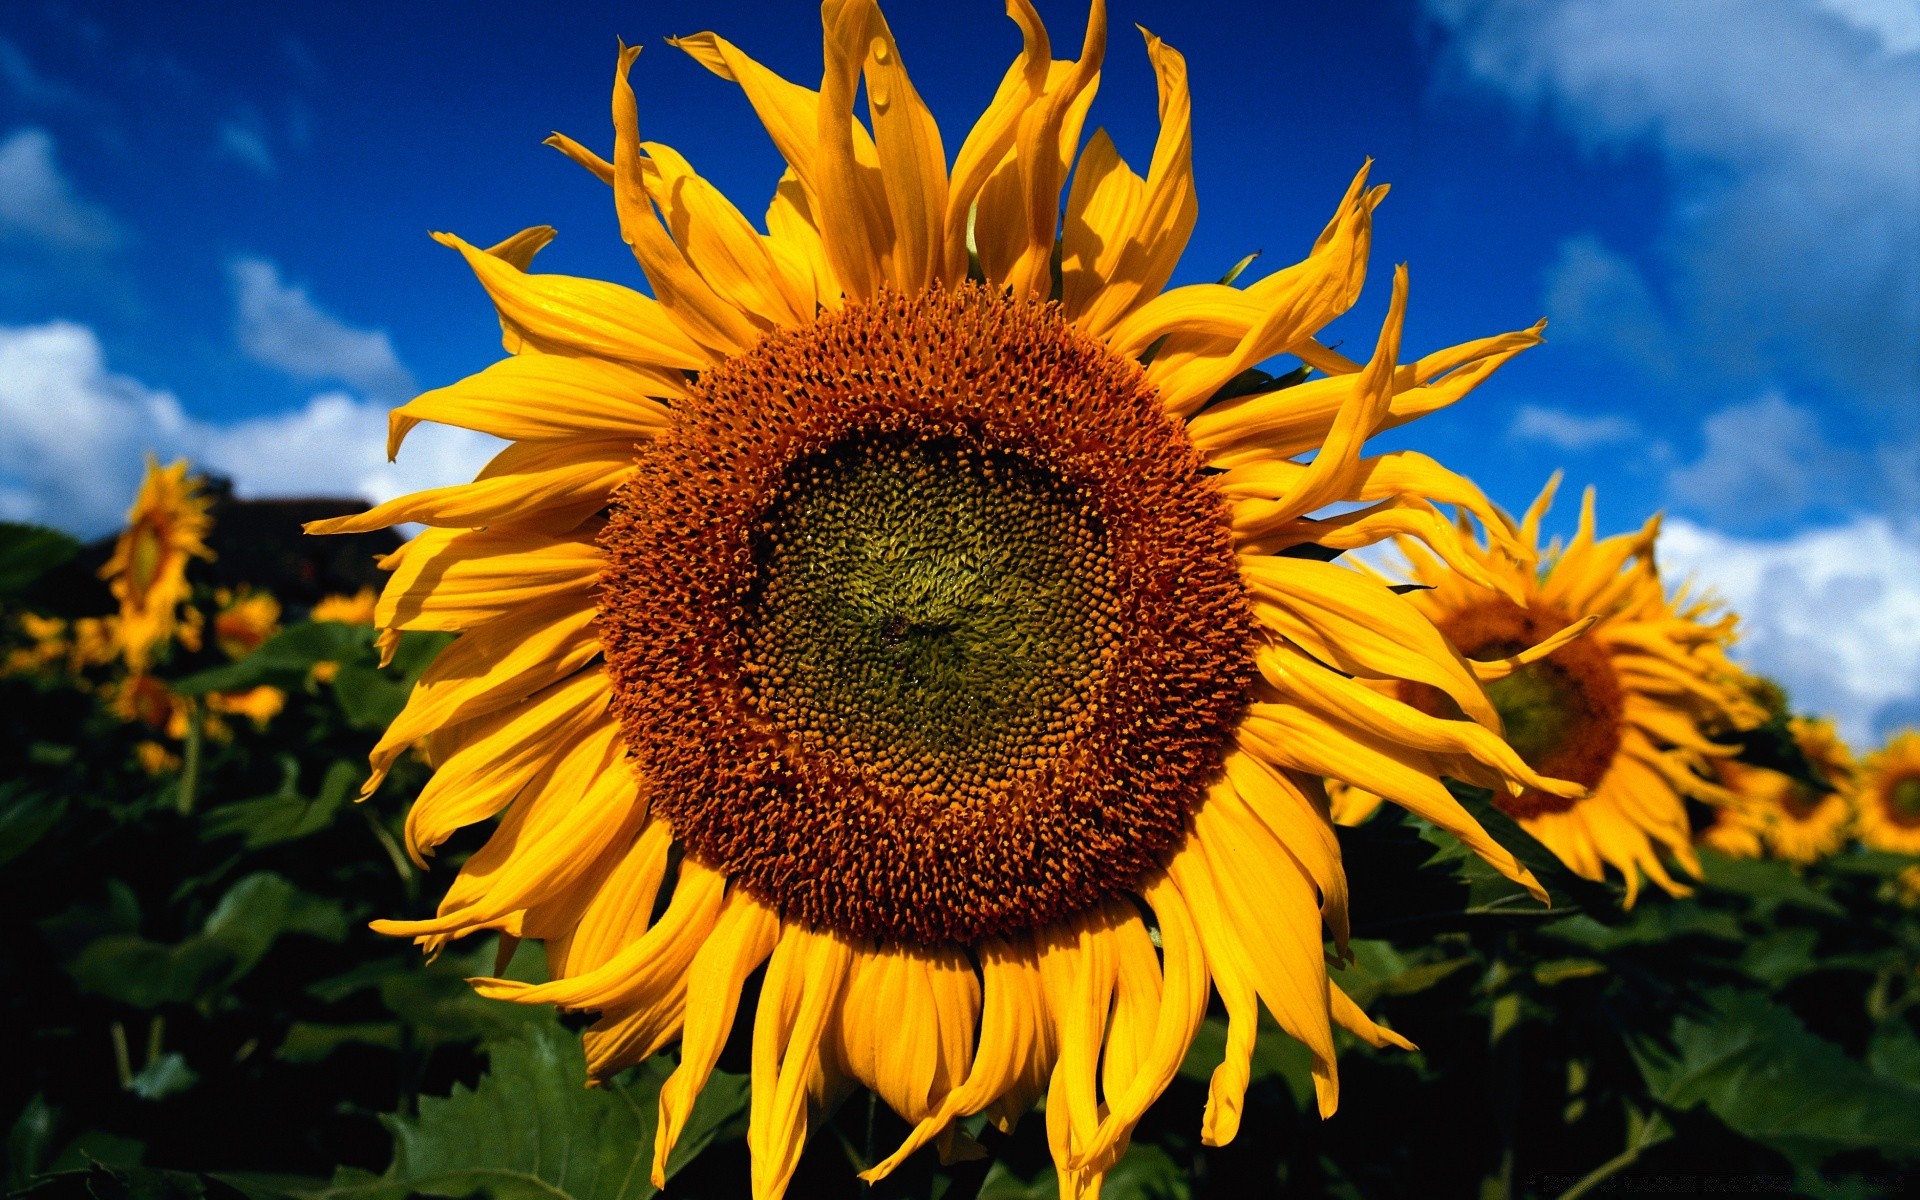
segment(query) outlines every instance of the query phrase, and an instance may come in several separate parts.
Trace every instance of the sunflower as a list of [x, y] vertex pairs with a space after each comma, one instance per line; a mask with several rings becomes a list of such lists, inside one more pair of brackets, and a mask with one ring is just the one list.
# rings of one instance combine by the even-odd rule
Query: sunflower
[[277, 630], [281, 613], [281, 606], [276, 598], [267, 592], [259, 592], [243, 587], [235, 591], [220, 589], [216, 594], [217, 613], [213, 625], [215, 643], [228, 658], [241, 659], [255, 651]]
[[[528, 269], [553, 231], [536, 227], [484, 251], [448, 235], [494, 302], [511, 358], [395, 410], [390, 450], [422, 419], [481, 430], [512, 441], [473, 483], [414, 494], [310, 529], [345, 533], [416, 521], [429, 528], [393, 554], [374, 620], [389, 651], [405, 629], [457, 632], [373, 752], [369, 792], [409, 747], [422, 746], [438, 770], [406, 818], [407, 846], [419, 861], [463, 825], [500, 818], [430, 919], [380, 924], [431, 949], [482, 929], [544, 940], [552, 983], [476, 980], [485, 995], [599, 1013], [584, 1039], [590, 1074], [600, 1079], [679, 1041], [679, 1065], [661, 1091], [655, 1180], [736, 1019], [744, 981], [765, 969], [751, 1031], [753, 1194], [781, 1195], [819, 1111], [863, 1083], [915, 1126], [873, 1179], [928, 1142], [965, 1154], [958, 1118], [984, 1112], [1005, 1127], [1042, 1097], [1063, 1195], [1090, 1194], [1181, 1062], [1215, 990], [1231, 1028], [1201, 1127], [1210, 1145], [1237, 1131], [1260, 1004], [1309, 1049], [1322, 1112], [1337, 1103], [1332, 1024], [1377, 1045], [1406, 1045], [1329, 982], [1323, 933], [1346, 955], [1346, 886], [1321, 779], [1365, 785], [1450, 830], [1514, 879], [1539, 886], [1451, 797], [1438, 778], [1575, 797], [1513, 754], [1474, 671], [1405, 597], [1325, 557], [1404, 533], [1460, 557], [1442, 502], [1492, 512], [1473, 485], [1416, 452], [1361, 456], [1367, 437], [1454, 402], [1539, 336], [1535, 327], [1400, 361], [1404, 269], [1369, 361], [1350, 361], [1313, 337], [1358, 298], [1379, 188], [1360, 170], [1305, 260], [1252, 282], [1166, 287], [1196, 217], [1185, 60], [1149, 34], [1162, 124], [1144, 180], [1098, 131], [1078, 147], [1104, 53], [1105, 13], [1096, 3], [1078, 59], [1058, 61], [1030, 4], [1011, 5], [1025, 45], [951, 162], [878, 10], [834, 0], [823, 7], [825, 74], [818, 91], [782, 79], [713, 33], [673, 43], [744, 92], [787, 162], [761, 232], [670, 147], [641, 140], [625, 47], [614, 78], [612, 160], [557, 134], [552, 143], [603, 180], [654, 295]], [[1370, 680], [1414, 681], [1452, 698], [1466, 719], [1440, 719], [1366, 687]], [[1324, 376], [1289, 388], [1255, 366], [1286, 352]], [[853, 105], [864, 73], [868, 121]]]
[[368, 585], [352, 595], [338, 594], [329, 594], [317, 602], [310, 611], [309, 619], [315, 622], [332, 622], [361, 626], [373, 625], [376, 602], [376, 591]]
[[[1725, 658], [1735, 619], [1714, 613], [1709, 604], [1665, 593], [1654, 559], [1658, 517], [1637, 533], [1596, 540], [1592, 489], [1586, 493], [1577, 532], [1567, 545], [1540, 552], [1538, 531], [1560, 482], [1556, 473], [1518, 525], [1489, 521], [1487, 538], [1460, 542], [1474, 570], [1439, 560], [1413, 541], [1401, 540], [1419, 590], [1409, 598], [1470, 661], [1483, 679], [1512, 746], [1538, 771], [1590, 787], [1590, 794], [1570, 796], [1536, 788], [1494, 802], [1577, 873], [1598, 880], [1610, 865], [1624, 876], [1629, 906], [1636, 900], [1643, 874], [1674, 895], [1687, 891], [1667, 870], [1663, 854], [1698, 876], [1684, 798], [1727, 803], [1729, 794], [1700, 777], [1710, 761], [1733, 754], [1715, 735], [1760, 723], [1766, 715], [1745, 692], [1744, 677]], [[1454, 714], [1457, 701], [1420, 680], [1396, 685], [1401, 699], [1427, 713]], [[1348, 824], [1364, 818], [1379, 801], [1362, 790], [1347, 790], [1338, 817]]]
[[1868, 757], [1861, 770], [1855, 794], [1855, 815], [1859, 840], [1874, 849], [1907, 854], [1920, 854], [1920, 730], [1909, 729], [1894, 736], [1882, 749]]
[[189, 478], [185, 459], [163, 468], [149, 455], [146, 472], [128, 518], [128, 522], [102, 572], [120, 606], [118, 629], [122, 653], [130, 670], [140, 672], [174, 639], [196, 650], [199, 638], [198, 610], [189, 610], [183, 621], [179, 609], [192, 593], [185, 575], [189, 558], [213, 558], [204, 541], [211, 528], [210, 504], [197, 479]]
[[1789, 723], [1790, 733], [1813, 769], [1831, 786], [1824, 791], [1777, 771], [1722, 757], [1711, 764], [1719, 782], [1735, 799], [1716, 808], [1714, 823], [1701, 833], [1699, 841], [1733, 857], [1757, 857], [1763, 849], [1778, 858], [1808, 864], [1833, 854], [1845, 844], [1853, 808], [1851, 796], [1856, 766], [1852, 754], [1828, 719], [1793, 718]]

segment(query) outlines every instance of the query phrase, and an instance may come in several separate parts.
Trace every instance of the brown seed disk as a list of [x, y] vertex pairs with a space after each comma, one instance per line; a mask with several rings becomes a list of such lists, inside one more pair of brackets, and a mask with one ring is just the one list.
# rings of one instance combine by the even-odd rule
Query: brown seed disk
[[[1613, 762], [1621, 743], [1625, 696], [1604, 644], [1591, 635], [1578, 638], [1546, 657], [1488, 686], [1488, 693], [1503, 720], [1509, 742], [1528, 764], [1545, 776], [1597, 786]], [[1442, 618], [1435, 623], [1464, 656], [1485, 661], [1511, 656], [1540, 643], [1572, 622], [1572, 618], [1558, 611], [1524, 608], [1503, 597], [1493, 597]], [[1495, 805], [1516, 819], [1570, 810], [1580, 801], [1529, 788], [1518, 797], [1496, 792]], [[1430, 714], [1459, 719], [1463, 714], [1449, 697], [1426, 684], [1401, 683], [1402, 699]]]
[[619, 719], [655, 800], [689, 850], [792, 918], [858, 936], [965, 941], [1053, 922], [1128, 888], [1161, 863], [1219, 767], [1252, 682], [1253, 618], [1232, 550], [1225, 504], [1138, 367], [1069, 328], [1053, 305], [1011, 300], [972, 285], [910, 297], [889, 294], [767, 338], [702, 377], [616, 498], [605, 533], [600, 622]]

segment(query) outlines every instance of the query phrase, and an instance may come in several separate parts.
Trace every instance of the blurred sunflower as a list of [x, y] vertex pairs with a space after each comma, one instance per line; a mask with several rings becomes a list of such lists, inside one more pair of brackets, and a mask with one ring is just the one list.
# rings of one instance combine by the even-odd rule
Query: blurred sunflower
[[1920, 730], [1907, 730], [1896, 735], [1880, 750], [1867, 758], [1858, 777], [1855, 814], [1859, 839], [1868, 847], [1896, 853], [1920, 854]]
[[[477, 981], [484, 994], [600, 1013], [585, 1037], [590, 1073], [602, 1078], [680, 1040], [680, 1064], [661, 1092], [656, 1178], [734, 1023], [744, 980], [765, 965], [753, 1035], [750, 1141], [756, 1197], [783, 1192], [818, 1108], [865, 1083], [916, 1127], [873, 1178], [928, 1141], [965, 1153], [956, 1119], [984, 1111], [1006, 1127], [1043, 1095], [1063, 1195], [1089, 1194], [1177, 1069], [1217, 988], [1231, 1027], [1201, 1126], [1209, 1145], [1236, 1133], [1261, 1003], [1310, 1050], [1322, 1112], [1335, 1107], [1334, 1022], [1376, 1045], [1402, 1044], [1328, 981], [1322, 925], [1345, 954], [1346, 887], [1321, 778], [1372, 788], [1452, 831], [1511, 877], [1538, 886], [1449, 796], [1439, 776], [1570, 799], [1583, 789], [1543, 777], [1507, 748], [1477, 676], [1410, 602], [1325, 555], [1409, 534], [1458, 559], [1458, 537], [1436, 502], [1491, 511], [1472, 484], [1411, 451], [1362, 458], [1366, 438], [1456, 401], [1539, 335], [1511, 332], [1401, 363], [1404, 270], [1370, 361], [1352, 362], [1313, 338], [1358, 298], [1380, 189], [1359, 173], [1305, 260], [1253, 282], [1164, 288], [1196, 219], [1185, 62], [1150, 34], [1161, 130], [1144, 180], [1097, 131], [1074, 160], [1104, 54], [1105, 11], [1095, 3], [1078, 60], [1058, 61], [1030, 4], [1012, 3], [1025, 45], [952, 162], [873, 5], [829, 0], [820, 91], [783, 80], [713, 33], [673, 43], [743, 91], [788, 163], [761, 233], [673, 149], [641, 140], [624, 47], [614, 79], [612, 160], [556, 134], [554, 144], [611, 186], [620, 226], [655, 293], [526, 270], [553, 231], [533, 228], [484, 252], [448, 235], [495, 302], [510, 359], [395, 411], [390, 450], [422, 419], [476, 429], [513, 441], [473, 483], [407, 496], [314, 532], [430, 526], [391, 557], [374, 621], [388, 650], [404, 629], [458, 632], [374, 751], [372, 789], [407, 748], [422, 744], [438, 770], [407, 818], [408, 848], [420, 860], [461, 826], [500, 817], [430, 920], [382, 923], [433, 948], [480, 929], [545, 940], [552, 984]], [[1440, 719], [1365, 686], [1410, 680], [1447, 696], [1468, 719]], [[1252, 368], [1284, 352], [1326, 375], [1290, 388]], [[1367, 506], [1324, 522], [1309, 513], [1356, 500]], [[864, 73], [869, 121], [854, 111]]]
[[217, 610], [213, 627], [215, 644], [231, 659], [243, 658], [259, 648], [278, 628], [281, 612], [279, 601], [269, 593], [253, 591], [244, 587], [234, 592], [222, 589], [216, 593]]
[[211, 529], [210, 501], [202, 492], [199, 480], [188, 477], [185, 459], [163, 468], [150, 456], [141, 486], [110, 559], [100, 570], [120, 605], [118, 632], [121, 650], [130, 671], [142, 672], [163, 648], [176, 638], [189, 649], [198, 649], [200, 629], [198, 610], [188, 609], [184, 620], [179, 609], [192, 593], [185, 574], [190, 558], [212, 559], [204, 539]]
[[1845, 845], [1853, 809], [1852, 791], [1857, 765], [1829, 719], [1794, 718], [1789, 724], [1790, 732], [1810, 765], [1831, 786], [1823, 791], [1784, 773], [1726, 758], [1715, 759], [1711, 764], [1716, 777], [1733, 799], [1716, 807], [1713, 823], [1700, 836], [1700, 842], [1735, 857], [1756, 857], [1763, 851], [1792, 862], [1809, 863], [1827, 857]]
[[[1460, 539], [1472, 571], [1403, 540], [1419, 590], [1408, 597], [1473, 664], [1502, 720], [1507, 738], [1523, 759], [1544, 774], [1585, 784], [1592, 793], [1572, 796], [1536, 788], [1494, 802], [1575, 871], [1599, 880], [1608, 865], [1622, 873], [1631, 905], [1645, 875], [1674, 895], [1687, 890], [1668, 871], [1663, 854], [1698, 875], [1684, 797], [1723, 802], [1727, 793], [1699, 776], [1710, 760], [1733, 753], [1715, 735], [1759, 723], [1766, 714], [1744, 691], [1743, 678], [1723, 654], [1734, 633], [1732, 616], [1711, 617], [1709, 606], [1665, 593], [1654, 560], [1658, 518], [1637, 533], [1596, 541], [1591, 488], [1584, 499], [1578, 530], [1567, 546], [1539, 550], [1539, 528], [1560, 482], [1556, 473], [1517, 529], [1489, 520], [1487, 539]], [[1427, 713], [1456, 715], [1457, 701], [1420, 680], [1398, 684], [1400, 698]], [[1341, 793], [1339, 819], [1362, 820], [1378, 801], [1361, 790]]]
[[352, 625], [364, 626], [373, 625], [376, 601], [376, 591], [371, 587], [364, 587], [353, 595], [331, 594], [324, 597], [313, 606], [308, 619], [317, 622], [333, 622]]

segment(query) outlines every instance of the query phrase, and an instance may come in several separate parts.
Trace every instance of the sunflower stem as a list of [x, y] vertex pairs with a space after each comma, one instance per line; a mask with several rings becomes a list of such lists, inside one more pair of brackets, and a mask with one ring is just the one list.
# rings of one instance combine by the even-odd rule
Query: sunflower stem
[[110, 1023], [110, 1032], [118, 1081], [122, 1090], [131, 1090], [134, 1079], [125, 1027], [123, 1022], [116, 1019]]
[[188, 722], [181, 775], [176, 796], [176, 809], [183, 816], [191, 815], [194, 808], [204, 740], [204, 704], [198, 696], [188, 699]]
[[1521, 996], [1512, 986], [1514, 975], [1503, 958], [1496, 956], [1488, 967], [1489, 1010], [1489, 1061], [1491, 1104], [1500, 1143], [1500, 1152], [1495, 1172], [1482, 1182], [1480, 1200], [1509, 1200], [1514, 1194], [1515, 1148], [1520, 1080], [1516, 1033], [1521, 1010]]

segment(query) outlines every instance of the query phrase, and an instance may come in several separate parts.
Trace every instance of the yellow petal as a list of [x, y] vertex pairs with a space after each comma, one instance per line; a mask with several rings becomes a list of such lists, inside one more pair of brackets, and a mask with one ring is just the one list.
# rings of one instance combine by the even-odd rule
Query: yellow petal
[[1440, 689], [1460, 705], [1462, 711], [1492, 730], [1501, 728], [1497, 713], [1458, 652], [1417, 608], [1375, 581], [1333, 564], [1295, 558], [1241, 556], [1241, 569], [1256, 599], [1256, 611], [1263, 622], [1330, 667], [1363, 678], [1418, 681]]
[[615, 130], [614, 199], [622, 239], [629, 245], [662, 307], [691, 337], [720, 357], [730, 356], [752, 344], [764, 326], [723, 298], [699, 275], [657, 219], [647, 188], [638, 128], [637, 104], [627, 75], [640, 47], [621, 47], [611, 103]]
[[[1085, 249], [1077, 253], [1070, 223], [1062, 265], [1079, 260], [1088, 267], [1077, 276], [1069, 270], [1065, 275], [1064, 303], [1070, 320], [1097, 337], [1140, 304], [1158, 294], [1168, 281], [1192, 232], [1198, 210], [1192, 175], [1191, 107], [1185, 58], [1142, 28], [1158, 85], [1160, 129], [1144, 186], [1122, 163], [1118, 169], [1133, 183], [1127, 204], [1094, 209], [1084, 220], [1084, 232], [1100, 245], [1091, 263]], [[1075, 192], [1079, 190], [1078, 172], [1088, 169], [1084, 154], [1075, 178]]]
[[507, 440], [601, 439], [624, 438], [634, 442], [650, 439], [665, 426], [668, 410], [653, 397], [685, 398], [685, 378], [678, 371], [640, 370], [597, 359], [535, 354], [506, 359], [453, 385], [424, 393], [391, 413], [387, 454], [394, 459], [406, 434], [422, 420], [471, 429]]
[[776, 1200], [784, 1193], [806, 1141], [808, 1088], [821, 1056], [821, 1045], [830, 1017], [838, 1004], [853, 955], [852, 946], [837, 933], [819, 933], [791, 924], [784, 928], [765, 975], [753, 1031], [751, 1100], [747, 1138], [754, 1200]]
[[390, 568], [393, 572], [376, 605], [374, 625], [384, 630], [465, 630], [539, 602], [557, 602], [566, 597], [589, 597], [605, 562], [601, 550], [590, 541], [558, 541], [536, 534], [482, 530], [427, 530], [403, 547]]
[[566, 597], [518, 612], [511, 619], [486, 624], [466, 633], [440, 654], [416, 684], [401, 713], [394, 718], [371, 753], [375, 762], [388, 762], [404, 749], [454, 721], [471, 721], [522, 702], [535, 693], [576, 673], [600, 651], [593, 607], [587, 597]]
[[[526, 702], [459, 727], [463, 744], [439, 762], [436, 771], [408, 812], [405, 842], [417, 861], [457, 830], [498, 813], [532, 778], [551, 766], [553, 755], [611, 723], [605, 716], [611, 694], [602, 673], [588, 670], [530, 697]], [[391, 745], [379, 748], [369, 757], [375, 770], [364, 791], [371, 793], [403, 748]]]
[[624, 438], [615, 440], [513, 443], [494, 457], [474, 482], [412, 493], [376, 506], [361, 514], [310, 523], [306, 532], [317, 534], [365, 532], [411, 522], [462, 529], [527, 527], [557, 535], [571, 530], [605, 505], [612, 493], [633, 470], [633, 442]]
[[1077, 150], [1079, 126], [1097, 88], [1105, 48], [1106, 16], [1104, 0], [1093, 0], [1080, 56], [1055, 82], [1051, 72], [1045, 96], [1022, 113], [1015, 127], [1012, 148], [1022, 202], [1024, 234], [1022, 249], [1002, 279], [995, 280], [1018, 296], [1051, 294], [1051, 263], [1060, 211], [1060, 199], [1069, 166]]
[[686, 1015], [682, 1032], [680, 1062], [661, 1088], [651, 1174], [654, 1187], [665, 1187], [668, 1159], [694, 1104], [716, 1064], [733, 1025], [746, 979], [771, 955], [779, 935], [779, 916], [738, 886], [729, 893], [711, 935], [695, 955], [688, 970]]
[[1547, 896], [1532, 874], [1484, 830], [1438, 780], [1442, 769], [1425, 754], [1395, 741], [1383, 741], [1355, 727], [1333, 723], [1305, 709], [1287, 704], [1257, 704], [1242, 725], [1241, 740], [1276, 765], [1335, 779], [1389, 799], [1450, 833], [1497, 869], [1545, 903]]
[[627, 288], [601, 281], [549, 274], [529, 275], [449, 234], [435, 233], [434, 239], [461, 252], [509, 327], [541, 352], [586, 355], [642, 367], [700, 370], [709, 366], [712, 357], [685, 334], [658, 301]]
[[1029, 0], [1006, 0], [1006, 14], [1021, 27], [1023, 49], [1005, 73], [990, 103], [969, 131], [956, 156], [950, 182], [943, 236], [945, 255], [941, 282], [951, 287], [967, 277], [968, 265], [968, 241], [976, 205], [990, 178], [1009, 156], [1015, 131], [1025, 111], [1044, 93], [1051, 63], [1050, 43], [1044, 25]]
[[894, 287], [910, 296], [939, 278], [944, 264], [943, 227], [947, 212], [948, 186], [945, 155], [938, 126], [908, 77], [887, 22], [875, 6], [871, 15], [864, 64], [873, 131], [893, 236], [890, 278]]

